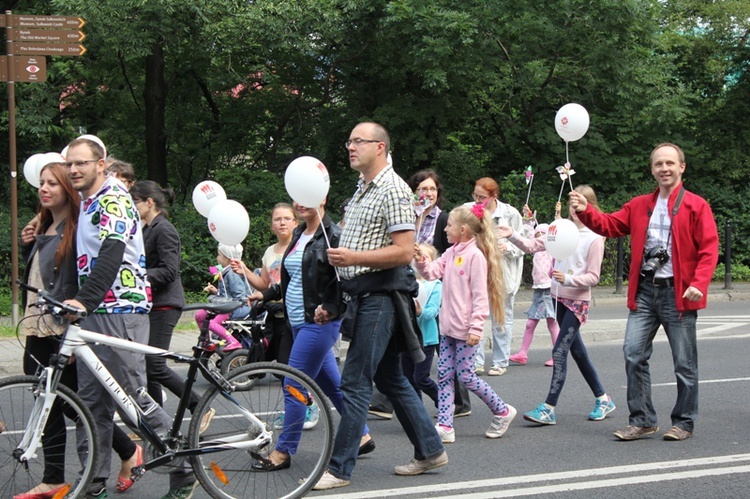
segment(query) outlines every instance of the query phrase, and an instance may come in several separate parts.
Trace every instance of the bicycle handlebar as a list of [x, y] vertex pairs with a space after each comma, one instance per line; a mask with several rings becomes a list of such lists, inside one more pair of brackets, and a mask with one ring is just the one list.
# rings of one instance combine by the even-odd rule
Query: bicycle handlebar
[[48, 292], [39, 289], [17, 280], [17, 284], [22, 288], [37, 294], [37, 305], [58, 317], [69, 315], [75, 316], [76, 320], [86, 317], [88, 315], [86, 311], [61, 302], [51, 297]]

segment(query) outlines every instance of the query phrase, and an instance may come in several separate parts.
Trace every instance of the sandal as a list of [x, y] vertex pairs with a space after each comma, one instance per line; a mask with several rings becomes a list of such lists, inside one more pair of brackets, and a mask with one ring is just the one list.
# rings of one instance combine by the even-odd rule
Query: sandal
[[140, 445], [136, 444], [136, 449], [135, 453], [136, 457], [136, 464], [133, 468], [132, 466], [130, 475], [126, 478], [124, 478], [119, 474], [116, 484], [116, 491], [119, 493], [123, 493], [130, 489], [133, 485], [142, 475], [142, 473], [138, 474], [132, 473], [132, 469], [143, 465], [144, 461], [144, 448]]

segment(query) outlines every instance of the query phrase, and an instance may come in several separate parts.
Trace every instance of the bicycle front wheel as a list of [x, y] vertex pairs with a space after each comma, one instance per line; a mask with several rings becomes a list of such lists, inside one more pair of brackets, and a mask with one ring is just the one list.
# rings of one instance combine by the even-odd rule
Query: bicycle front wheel
[[[66, 497], [82, 497], [87, 490], [96, 469], [98, 442], [98, 436], [91, 413], [77, 394], [64, 385], [58, 385], [57, 398], [49, 414], [40, 446], [36, 451], [36, 456], [22, 462], [19, 457], [26, 451], [21, 446], [28, 428], [33, 428], [40, 416], [42, 400], [38, 394], [44, 389], [39, 378], [34, 376], [15, 376], [0, 380], [0, 464], [0, 497], [11, 497], [28, 491], [44, 481], [51, 483], [65, 483], [69, 489]], [[85, 438], [78, 442], [76, 431], [77, 424], [81, 429], [81, 433]], [[79, 443], [81, 454], [77, 453], [77, 443]]]
[[[302, 372], [285, 364], [271, 363], [253, 363], [232, 370], [227, 378], [236, 388], [229, 395], [213, 387], [208, 389], [193, 413], [188, 439], [191, 448], [197, 448], [202, 444], [207, 452], [192, 457], [193, 470], [205, 490], [214, 498], [289, 498], [300, 497], [310, 490], [326, 470], [332, 451], [334, 431], [330, 402], [313, 380]], [[285, 425], [285, 395], [308, 404], [300, 419], [306, 418], [305, 423], [295, 425], [309, 428], [294, 434], [289, 433], [289, 423], [284, 438], [300, 441], [296, 451], [290, 458], [289, 467], [275, 471], [254, 471], [251, 466], [258, 456], [267, 456], [275, 447]], [[253, 440], [261, 429], [271, 431], [271, 440], [263, 448], [243, 449], [232, 448], [232, 443], [239, 444]], [[232, 441], [224, 445], [221, 452], [209, 452], [212, 440]], [[200, 427], [204, 417], [215, 411], [211, 425], [200, 435]], [[260, 420], [262, 427], [258, 427], [243, 414], [246, 409]]]

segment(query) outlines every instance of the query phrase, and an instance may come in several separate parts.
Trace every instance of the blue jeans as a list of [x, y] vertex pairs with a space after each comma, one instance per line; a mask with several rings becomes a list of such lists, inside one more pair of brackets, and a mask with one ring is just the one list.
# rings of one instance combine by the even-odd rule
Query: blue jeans
[[[505, 316], [505, 321], [500, 325], [491, 314], [491, 332], [493, 340], [493, 360], [492, 365], [508, 368], [512, 335], [513, 319], [513, 311], [515, 298], [515, 294], [508, 294], [505, 299], [503, 305]], [[475, 360], [474, 366], [484, 366], [485, 362], [484, 344], [484, 335], [480, 341]]]
[[552, 355], [554, 360], [553, 371], [549, 392], [545, 401], [548, 405], [556, 406], [567, 376], [567, 359], [569, 351], [595, 397], [600, 397], [606, 393], [599, 379], [593, 364], [590, 359], [580, 334], [580, 323], [575, 314], [560, 302], [557, 302], [557, 320], [560, 330], [554, 346]]
[[334, 444], [333, 452], [329, 465], [329, 471], [338, 478], [349, 480], [356, 464], [358, 450], [366, 419], [374, 381], [378, 389], [391, 401], [398, 419], [414, 448], [414, 458], [421, 460], [440, 455], [445, 449], [424, 405], [402, 372], [397, 345], [394, 336], [394, 307], [391, 297], [383, 294], [369, 294], [361, 297], [353, 333], [342, 374], [341, 390], [343, 395], [343, 409]]
[[422, 350], [425, 355], [425, 360], [420, 363], [415, 364], [408, 353], [401, 353], [401, 363], [404, 374], [419, 396], [424, 392], [434, 403], [436, 408], [438, 405], [438, 387], [436, 382], [430, 377], [433, 360], [437, 345], [424, 346]]
[[[338, 411], [342, 412], [342, 395], [340, 389], [341, 377], [331, 348], [338, 338], [341, 319], [326, 324], [306, 323], [293, 327], [292, 331], [294, 339], [289, 360], [289, 365], [298, 369], [310, 376], [328, 397]], [[306, 415], [307, 407], [293, 396], [290, 391], [285, 390], [285, 412], [283, 433], [278, 438], [276, 449], [290, 455], [296, 453]], [[284, 382], [303, 390], [299, 384], [290, 379]], [[365, 435], [370, 430], [365, 426]]]
[[636, 310], [629, 313], [623, 348], [626, 366], [627, 382], [627, 397], [630, 414], [629, 425], [644, 427], [657, 426], [657, 418], [651, 395], [651, 381], [649, 361], [653, 351], [653, 340], [660, 325], [664, 327], [671, 348], [677, 387], [677, 401], [671, 413], [672, 425], [693, 432], [698, 410], [698, 363], [696, 329], [697, 311], [679, 312], [676, 308], [675, 289], [671, 287], [654, 287], [652, 283], [641, 282], [636, 297]]

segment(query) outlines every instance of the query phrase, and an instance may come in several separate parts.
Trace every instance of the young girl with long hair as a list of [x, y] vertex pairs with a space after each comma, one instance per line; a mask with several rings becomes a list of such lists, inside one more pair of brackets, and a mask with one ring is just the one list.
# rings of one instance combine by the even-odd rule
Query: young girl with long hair
[[[555, 262], [552, 277], [554, 281], [551, 290], [552, 297], [557, 300], [557, 320], [560, 331], [553, 349], [553, 374], [546, 400], [535, 409], [524, 414], [524, 419], [543, 425], [556, 425], [555, 408], [566, 379], [568, 351], [570, 353], [596, 398], [594, 408], [589, 414], [589, 419], [597, 421], [602, 420], [615, 409], [615, 405], [604, 389], [593, 364], [588, 355], [580, 333], [580, 327], [586, 323], [591, 299], [591, 286], [595, 286], [599, 281], [601, 264], [604, 250], [604, 238], [594, 233], [580, 222], [573, 209], [569, 207], [569, 219], [575, 223], [579, 230], [580, 238], [575, 252], [565, 260]], [[545, 243], [543, 238], [528, 240], [515, 233], [511, 227], [500, 226], [497, 234], [507, 238], [525, 252], [545, 251]], [[598, 209], [598, 204], [595, 192], [589, 185], [581, 184], [574, 189], [585, 197], [589, 203]]]
[[438, 368], [439, 397], [437, 430], [444, 443], [455, 442], [455, 432], [453, 428], [454, 376], [456, 372], [460, 383], [474, 393], [489, 407], [493, 414], [491, 425], [485, 433], [486, 438], [500, 438], [507, 430], [517, 413], [516, 409], [504, 403], [491, 387], [474, 373], [473, 366], [478, 344], [483, 334], [484, 323], [490, 312], [502, 323], [503, 318], [504, 282], [493, 222], [482, 205], [478, 204], [471, 207], [461, 206], [451, 210], [445, 230], [449, 243], [453, 244], [436, 261], [428, 262], [419, 246], [415, 246], [415, 267], [428, 280], [442, 278], [444, 290], [440, 312], [442, 336], [440, 342]]

